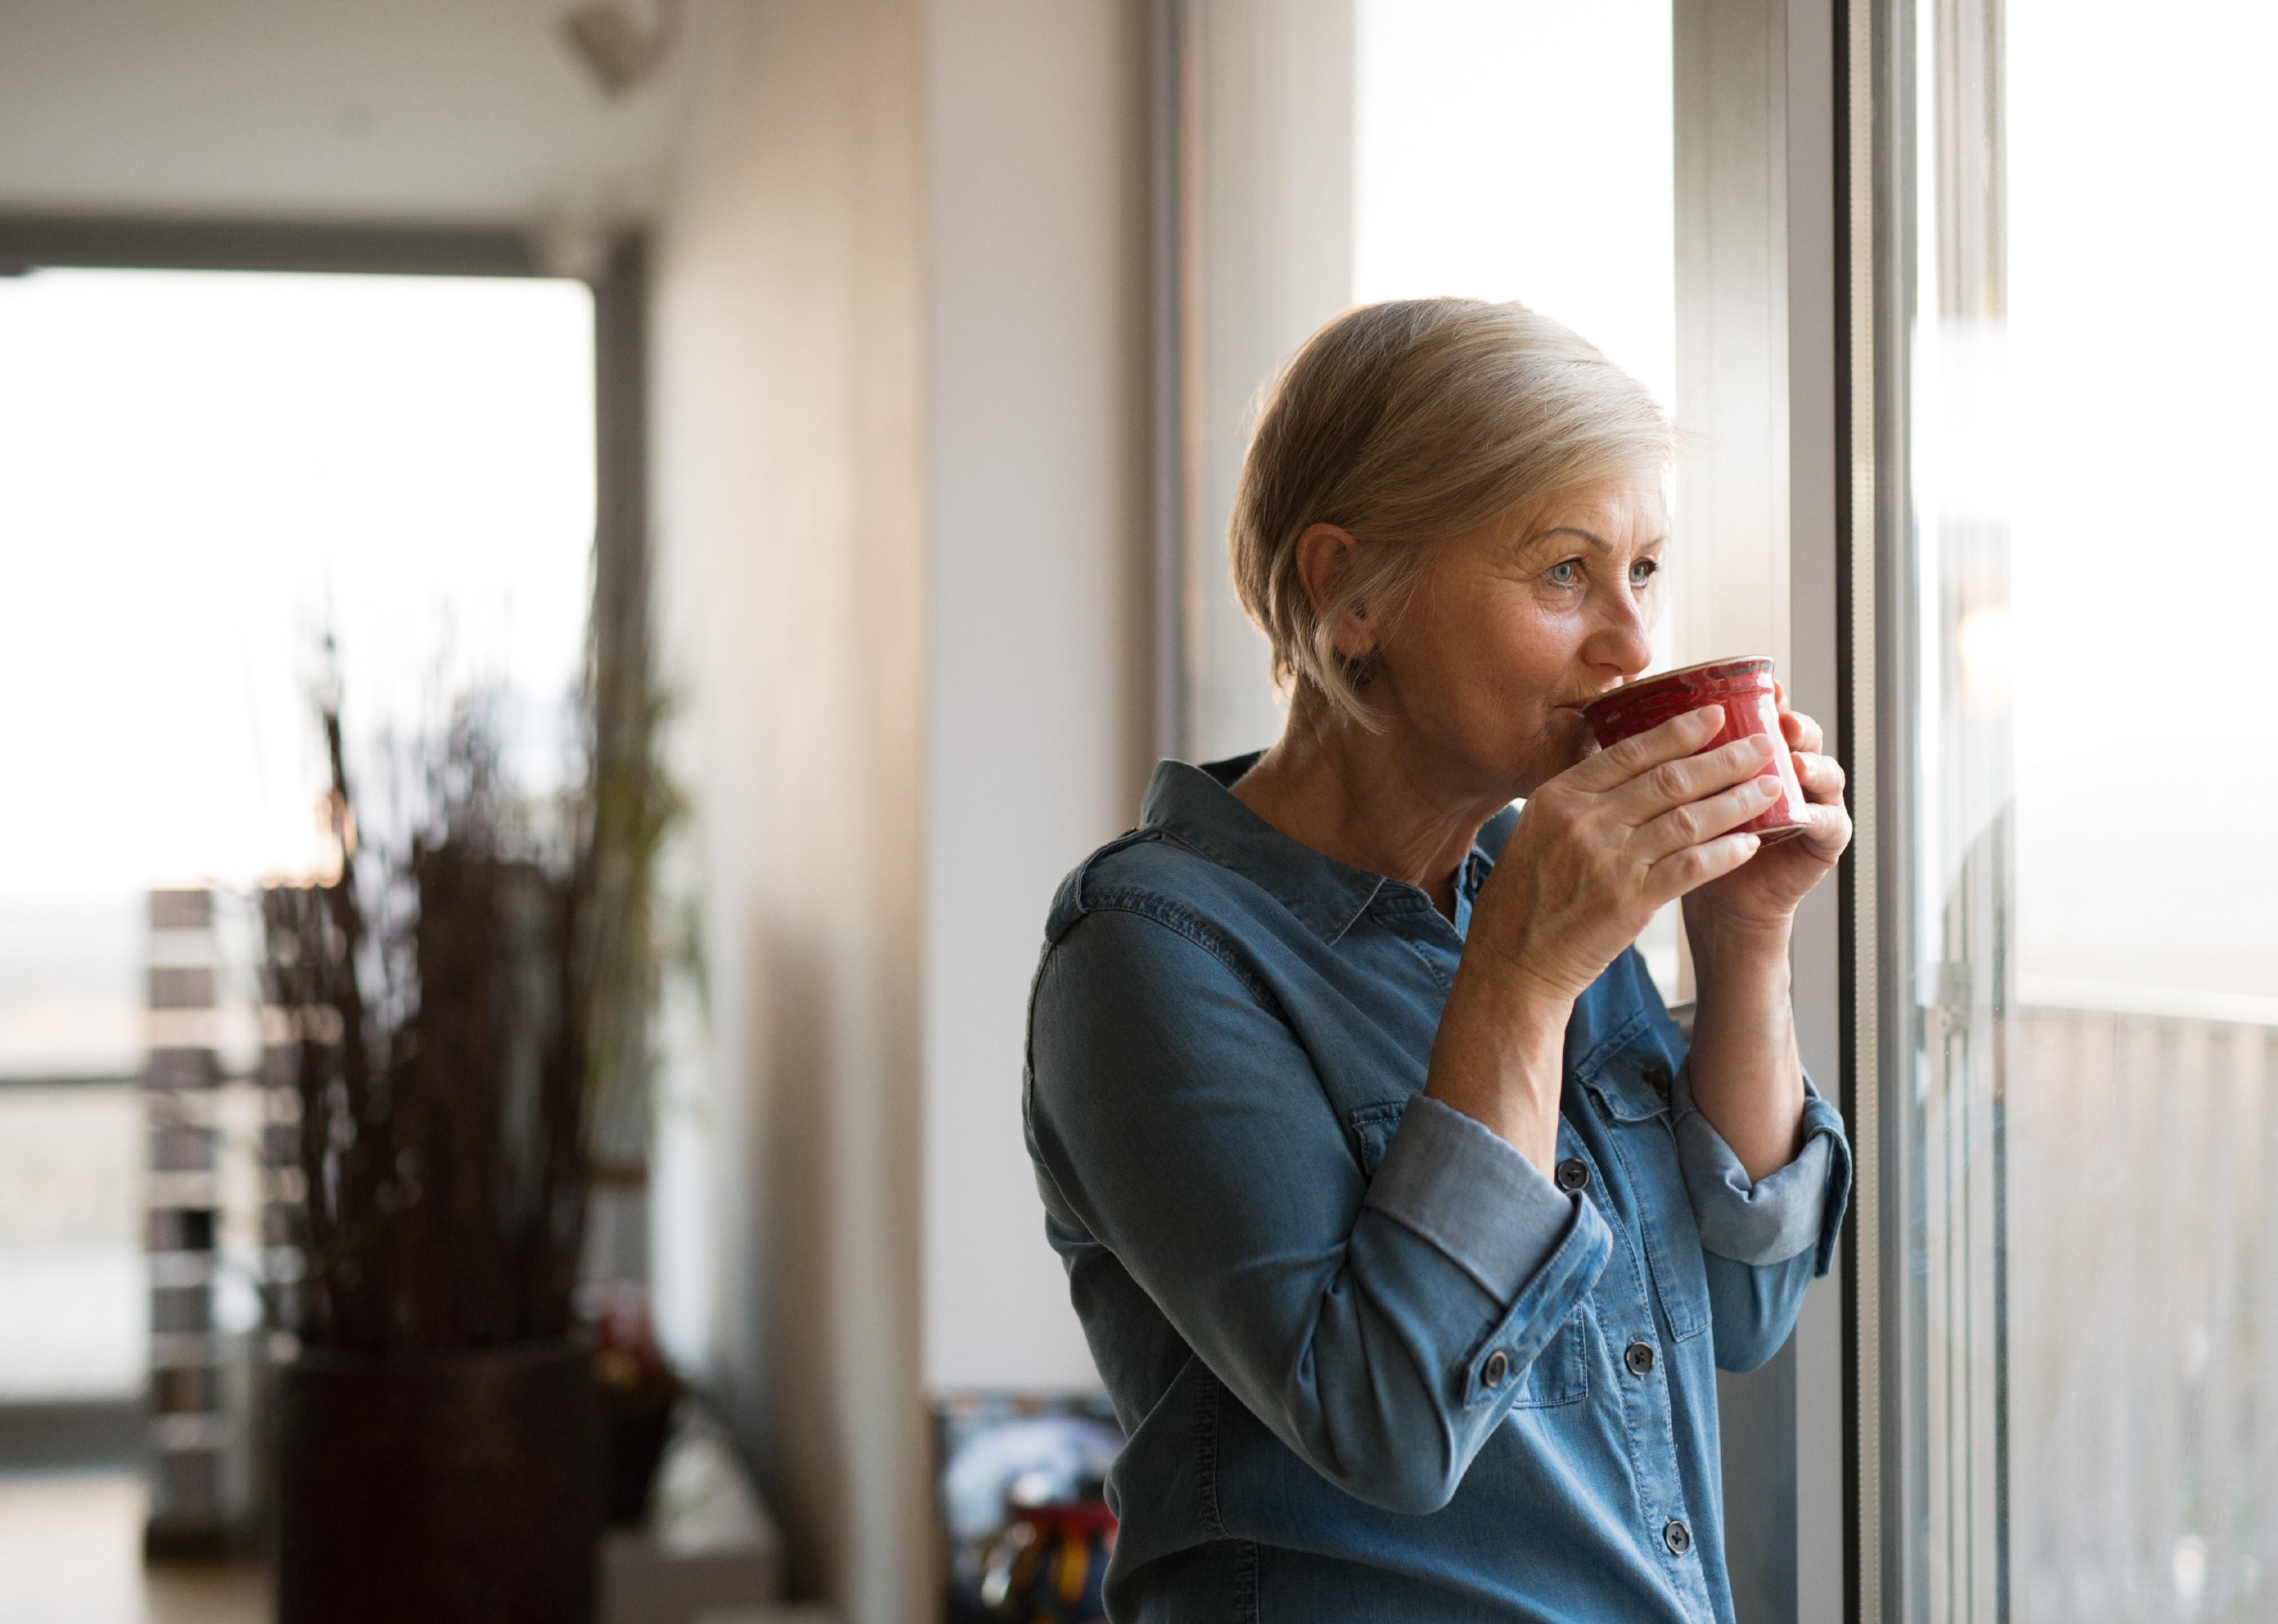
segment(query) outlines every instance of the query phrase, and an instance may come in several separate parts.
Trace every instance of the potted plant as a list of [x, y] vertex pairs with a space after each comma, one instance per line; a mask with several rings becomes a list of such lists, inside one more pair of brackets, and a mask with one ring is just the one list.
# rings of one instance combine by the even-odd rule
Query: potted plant
[[301, 1280], [280, 1306], [299, 1344], [278, 1380], [278, 1608], [282, 1624], [590, 1620], [603, 1497], [602, 1413], [591, 1343], [576, 1333], [575, 1313], [594, 1120], [625, 1074], [654, 984], [654, 954], [647, 941], [649, 859], [674, 808], [651, 758], [653, 710], [617, 731], [638, 750], [632, 762], [608, 747], [608, 696], [588, 686], [585, 771], [572, 791], [534, 803], [505, 781], [493, 709], [477, 695], [404, 760], [386, 835], [358, 817], [336, 698], [322, 707], [339, 868], [328, 881], [264, 891], [264, 973], [279, 1066], [296, 1096]]

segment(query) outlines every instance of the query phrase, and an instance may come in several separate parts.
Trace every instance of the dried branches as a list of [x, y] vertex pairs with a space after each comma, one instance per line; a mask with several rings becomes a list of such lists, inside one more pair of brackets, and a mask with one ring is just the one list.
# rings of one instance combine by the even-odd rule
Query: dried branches
[[414, 827], [361, 846], [336, 704], [324, 710], [340, 871], [330, 885], [267, 889], [263, 899], [269, 1001], [286, 1015], [289, 1073], [298, 1092], [307, 1264], [301, 1332], [316, 1344], [373, 1350], [469, 1347], [559, 1334], [568, 1328], [584, 1229], [589, 1048], [605, 961], [620, 956], [596, 918], [595, 774], [541, 820], [507, 791], [491, 711], [478, 699], [461, 703], [442, 736], [418, 747]]

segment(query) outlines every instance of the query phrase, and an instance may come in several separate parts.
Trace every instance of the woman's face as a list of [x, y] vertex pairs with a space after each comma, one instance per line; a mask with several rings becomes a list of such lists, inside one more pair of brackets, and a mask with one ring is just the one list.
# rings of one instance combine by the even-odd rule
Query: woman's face
[[1576, 487], [1435, 547], [1412, 600], [1391, 625], [1377, 630], [1380, 671], [1369, 692], [1412, 766], [1456, 796], [1499, 801], [1526, 795], [1595, 747], [1579, 707], [1646, 669], [1667, 525], [1659, 478], [1645, 477]]

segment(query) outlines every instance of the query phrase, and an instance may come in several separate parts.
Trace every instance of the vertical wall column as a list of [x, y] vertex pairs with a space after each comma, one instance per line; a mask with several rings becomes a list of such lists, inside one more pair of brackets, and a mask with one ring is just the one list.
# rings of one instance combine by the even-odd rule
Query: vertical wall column
[[[1802, 0], [1676, 0], [1675, 29], [1678, 416], [1687, 436], [1678, 486], [1677, 654], [1680, 663], [1744, 652], [1773, 655], [1795, 706], [1834, 729], [1836, 718], [1836, 507], [1832, 31], [1829, 17]], [[1843, 1604], [1839, 1292], [1833, 1280], [1813, 1288], [1788, 1348], [1759, 1372], [1720, 1380], [1730, 1569], [1739, 1616], [1765, 1621], [1837, 1617]], [[1799, 913], [1793, 957], [1800, 1043], [1807, 1069], [1831, 1098], [1841, 1059], [1837, 895], [1830, 884]]]
[[852, 1624], [901, 1624], [934, 1608], [929, 1450], [922, 1401], [921, 933], [928, 565], [922, 8], [917, 0], [726, 0], [690, 8], [691, 109], [674, 176], [653, 238], [651, 380], [660, 624], [688, 706], [684, 774], [696, 801], [709, 1000], [696, 1086], [665, 1130], [660, 1154], [701, 1159], [705, 1252], [702, 1290], [715, 1384], [786, 1535], [786, 1583]]
[[1146, 11], [1134, 0], [1069, 6], [1064, 0], [928, 0], [923, 66], [927, 114], [929, 616], [922, 927], [924, 1368], [927, 1389], [1091, 1390], [1098, 1383], [1059, 1260], [1048, 1246], [1021, 1116], [1026, 1001], [1051, 902], [1063, 876], [1089, 851], [1135, 824], [1155, 747], [1149, 624], [1149, 289]]

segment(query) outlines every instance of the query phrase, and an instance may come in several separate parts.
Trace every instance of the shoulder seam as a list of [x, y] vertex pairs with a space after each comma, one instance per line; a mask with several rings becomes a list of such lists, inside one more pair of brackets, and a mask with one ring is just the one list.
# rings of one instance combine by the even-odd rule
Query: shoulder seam
[[1115, 912], [1138, 916], [1176, 934], [1212, 956], [1235, 977], [1264, 1008], [1283, 1019], [1279, 1000], [1233, 948], [1230, 944], [1197, 913], [1152, 891], [1130, 887], [1118, 887], [1097, 894], [1084, 913]]

